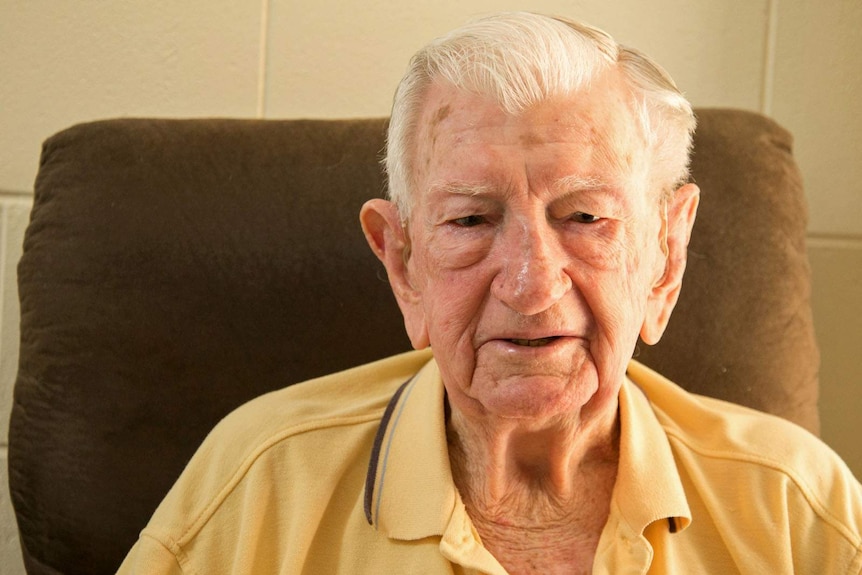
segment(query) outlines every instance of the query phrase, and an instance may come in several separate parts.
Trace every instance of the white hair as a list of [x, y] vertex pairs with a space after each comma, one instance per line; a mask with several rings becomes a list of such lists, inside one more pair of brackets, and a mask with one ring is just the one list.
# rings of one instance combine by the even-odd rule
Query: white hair
[[616, 66], [633, 94], [632, 115], [646, 144], [650, 168], [647, 185], [668, 195], [688, 178], [688, 164], [695, 119], [691, 107], [668, 74], [657, 64], [638, 51], [619, 45], [606, 33], [591, 26], [561, 18], [519, 12], [499, 14], [470, 23], [430, 43], [415, 55], [396, 91], [388, 132], [385, 165], [388, 176], [388, 193], [404, 219], [408, 217], [414, 201], [413, 156], [416, 147], [415, 136], [426, 92], [433, 82], [440, 81], [466, 91], [491, 98], [507, 113], [516, 114], [535, 104], [551, 97], [575, 93], [604, 71]]

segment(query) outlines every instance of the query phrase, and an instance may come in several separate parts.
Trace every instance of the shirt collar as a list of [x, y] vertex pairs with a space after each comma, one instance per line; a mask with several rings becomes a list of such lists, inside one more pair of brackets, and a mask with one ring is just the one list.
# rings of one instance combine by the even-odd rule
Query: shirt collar
[[647, 374], [647, 368], [631, 360], [619, 397], [621, 426], [619, 467], [613, 499], [622, 518], [635, 533], [642, 533], [653, 522], [667, 520], [670, 532], [676, 532], [685, 529], [691, 521], [691, 514], [668, 438], [652, 407], [648, 398], [636, 382]]
[[392, 538], [410, 540], [443, 534], [455, 508], [457, 497], [449, 462], [446, 435], [445, 406], [445, 392], [436, 362], [432, 359], [394, 395], [385, 413], [376, 437], [368, 472], [365, 497], [367, 518], [374, 528]]
[[[452, 477], [446, 437], [445, 392], [436, 362], [432, 359], [397, 391], [386, 410], [375, 440], [369, 465], [365, 496], [366, 517], [374, 528], [395, 539], [412, 540], [443, 534], [459, 500]], [[647, 398], [635, 382], [644, 368], [633, 361], [620, 392], [620, 459], [612, 506], [633, 532], [642, 533], [653, 522], [665, 520], [671, 532], [685, 529], [692, 519], [668, 439]]]

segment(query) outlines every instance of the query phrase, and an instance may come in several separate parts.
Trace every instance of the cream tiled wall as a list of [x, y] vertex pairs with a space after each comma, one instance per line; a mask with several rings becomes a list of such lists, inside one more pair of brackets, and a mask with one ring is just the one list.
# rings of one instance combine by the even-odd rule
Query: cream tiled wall
[[636, 0], [535, 0], [529, 3], [498, 0], [440, 0], [430, 3], [389, 0], [296, 0], [210, 1], [132, 0], [124, 2], [33, 0], [0, 0], [0, 371], [0, 571], [13, 575], [23, 573], [6, 484], [6, 433], [17, 358], [18, 314], [15, 274], [42, 139], [79, 121], [119, 116], [350, 117], [384, 115], [407, 58], [422, 42], [479, 13], [527, 7], [531, 10], [575, 16], [607, 29], [620, 41], [640, 48], [661, 60], [696, 105], [738, 107], [768, 112], [793, 131], [811, 205], [810, 254], [812, 259], [815, 321], [823, 352], [822, 389], [823, 436], [862, 477], [862, 419], [855, 414], [862, 405], [862, 389], [853, 378], [857, 369], [856, 343], [862, 339], [862, 193], [862, 107], [855, 97], [862, 87], [862, 4], [855, 0], [663, 0], [647, 3]]

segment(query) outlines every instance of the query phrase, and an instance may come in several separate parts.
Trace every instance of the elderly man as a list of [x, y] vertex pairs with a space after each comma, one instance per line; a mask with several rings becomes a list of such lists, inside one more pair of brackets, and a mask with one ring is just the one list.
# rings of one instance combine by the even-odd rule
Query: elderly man
[[699, 191], [685, 180], [694, 119], [689, 105], [659, 66], [595, 29], [566, 20], [509, 13], [473, 23], [429, 45], [415, 57], [396, 95], [388, 142], [389, 201], [372, 199], [362, 209], [361, 222], [370, 246], [384, 264], [413, 345], [417, 351], [269, 394], [232, 414], [213, 432], [154, 516], [120, 571], [124, 573], [778, 573], [859, 573], [862, 568], [862, 489], [839, 459], [814, 438], [785, 421], [687, 393], [630, 359], [638, 337], [651, 344], [660, 338], [679, 293]]

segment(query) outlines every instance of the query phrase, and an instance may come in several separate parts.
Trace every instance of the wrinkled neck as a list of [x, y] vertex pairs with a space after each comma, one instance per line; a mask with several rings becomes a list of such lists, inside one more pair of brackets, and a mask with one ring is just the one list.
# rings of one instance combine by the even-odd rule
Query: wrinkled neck
[[583, 499], [588, 498], [600, 487], [612, 487], [616, 474], [619, 445], [619, 425], [616, 402], [599, 413], [583, 418], [581, 414], [536, 426], [518, 420], [504, 419], [491, 420], [471, 419], [456, 410], [452, 410], [447, 429], [454, 480], [468, 507], [491, 517], [521, 517], [526, 522], [565, 517], [583, 506]]

